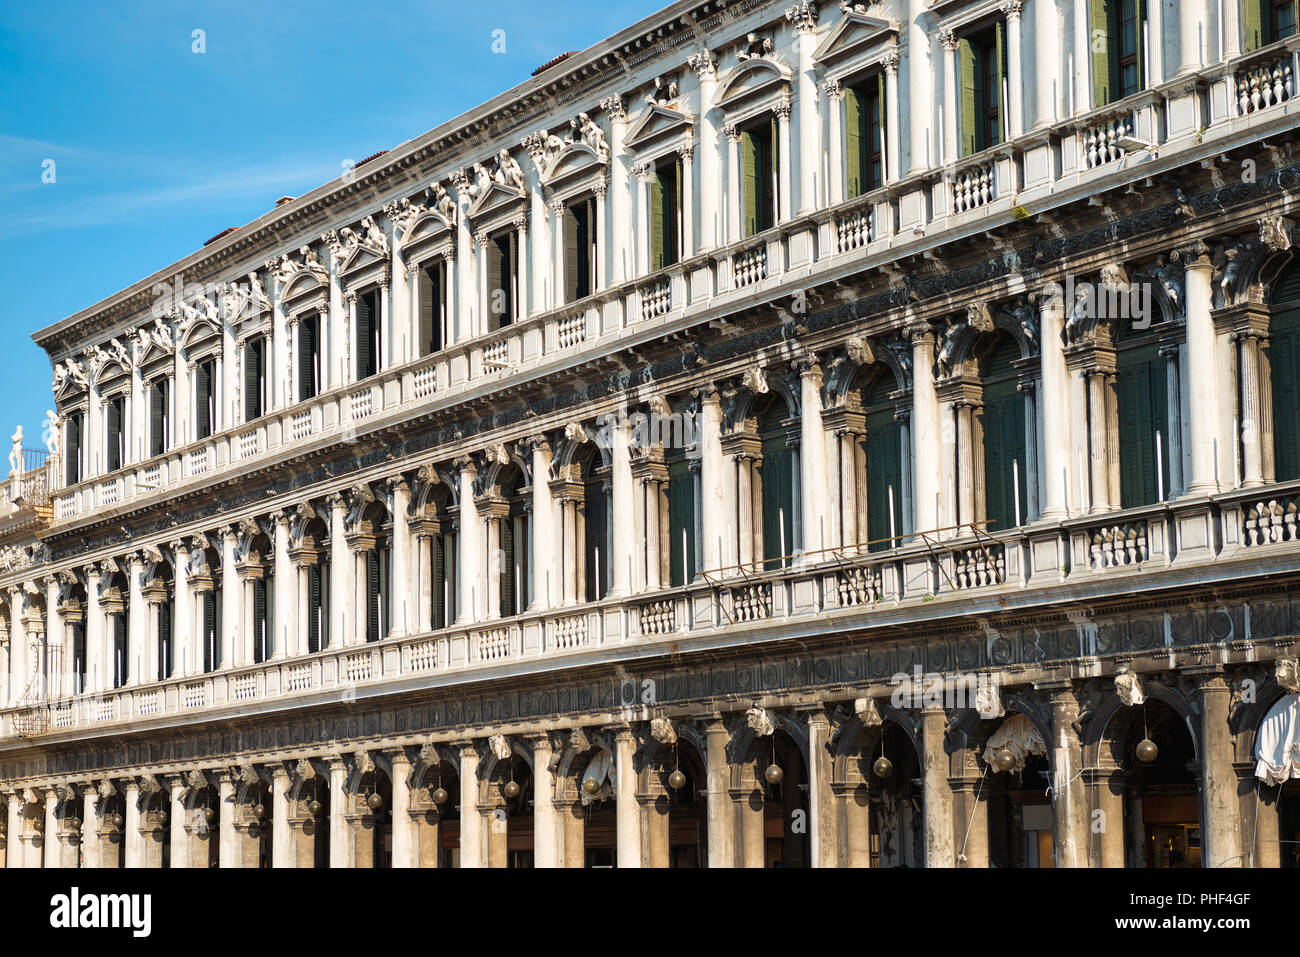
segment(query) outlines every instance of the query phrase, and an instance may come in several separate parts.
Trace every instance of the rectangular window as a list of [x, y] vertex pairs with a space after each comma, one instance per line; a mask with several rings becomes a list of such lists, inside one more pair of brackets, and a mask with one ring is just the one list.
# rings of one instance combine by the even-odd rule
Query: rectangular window
[[328, 642], [328, 624], [329, 612], [328, 601], [329, 579], [329, 562], [322, 561], [308, 567], [308, 653], [320, 652]]
[[205, 673], [214, 672], [220, 665], [221, 599], [221, 588], [217, 587], [202, 594], [203, 620], [203, 648], [204, 662], [203, 669]]
[[298, 324], [298, 401], [305, 401], [314, 397], [319, 393], [321, 363], [319, 329], [319, 315], [301, 318]]
[[82, 478], [82, 448], [83, 412], [77, 411], [68, 415], [65, 420], [64, 427], [66, 464], [65, 469], [65, 485], [74, 485], [80, 482]]
[[375, 375], [380, 371], [381, 337], [380, 307], [378, 290], [373, 289], [358, 296], [356, 302], [356, 357], [357, 380], [360, 381]]
[[868, 551], [882, 551], [899, 545], [904, 528], [902, 518], [903, 495], [902, 446], [902, 428], [891, 409], [868, 414], [866, 422], [867, 433], [865, 443], [867, 486], [867, 529]]
[[128, 630], [128, 615], [124, 612], [111, 615], [113, 634], [113, 660], [112, 665], [114, 679], [113, 688], [119, 688], [125, 685], [128, 675], [127, 640]]
[[515, 320], [515, 305], [517, 297], [517, 255], [515, 234], [511, 231], [504, 231], [489, 238], [486, 248], [487, 277], [488, 281], [486, 310], [489, 318], [488, 332], [510, 325]]
[[433, 619], [430, 626], [436, 629], [445, 627], [456, 619], [457, 597], [457, 588], [455, 555], [457, 546], [455, 533], [445, 532], [432, 537], [432, 550], [433, 576], [431, 602]]
[[273, 638], [272, 627], [273, 618], [270, 603], [271, 588], [267, 579], [255, 579], [253, 583], [253, 644], [254, 663], [264, 663], [269, 657]]
[[846, 169], [848, 180], [847, 198], [852, 198], [882, 186], [884, 182], [884, 154], [883, 150], [884, 128], [884, 73], [877, 73], [873, 77], [845, 89], [845, 127]]
[[1120, 441], [1121, 507], [1128, 508], [1152, 504], [1169, 494], [1169, 422], [1166, 383], [1166, 360], [1158, 356], [1153, 348], [1121, 355], [1117, 377]]
[[153, 381], [149, 386], [150, 404], [150, 456], [164, 455], [169, 446], [169, 379], [160, 378]]
[[1243, 26], [1243, 49], [1248, 52], [1295, 35], [1297, 24], [1297, 0], [1242, 0]]
[[1024, 523], [1029, 518], [1026, 485], [1027, 475], [1025, 402], [1014, 379], [987, 386], [984, 390], [984, 405], [982, 413], [984, 438], [986, 526], [989, 531], [1003, 531]]
[[214, 359], [208, 359], [197, 363], [195, 373], [195, 386], [196, 440], [210, 437], [213, 433], [216, 420], [215, 386], [216, 380]]
[[378, 641], [387, 635], [390, 626], [388, 603], [388, 549], [376, 547], [365, 552], [366, 594], [366, 642]]
[[565, 206], [563, 221], [565, 258], [564, 262], [565, 302], [573, 302], [591, 295], [594, 291], [594, 280], [596, 253], [596, 229], [595, 202], [594, 198], [585, 198]]
[[778, 192], [776, 177], [778, 165], [776, 154], [776, 119], [774, 116], [741, 132], [740, 146], [741, 162], [742, 212], [745, 237], [752, 236], [774, 226]]
[[123, 466], [125, 459], [124, 416], [125, 408], [125, 398], [121, 394], [108, 399], [106, 405], [106, 471], [111, 472], [119, 469]]
[[1001, 107], [1005, 79], [1007, 75], [1004, 23], [1000, 21], [990, 28], [979, 33], [958, 39], [958, 52], [961, 107], [960, 154], [966, 156], [997, 145], [1003, 140], [1003, 117]]
[[648, 199], [649, 213], [650, 270], [655, 272], [679, 261], [681, 246], [681, 227], [682, 165], [679, 158], [674, 157], [657, 163], [650, 178]]
[[173, 649], [173, 602], [169, 599], [160, 603], [157, 610], [158, 618], [157, 626], [158, 650], [158, 671], [157, 680], [162, 681], [169, 679], [174, 672]]
[[258, 337], [246, 342], [244, 350], [245, 422], [251, 422], [262, 416], [266, 411], [265, 371], [266, 367], [266, 337]]
[[420, 268], [418, 272], [420, 321], [419, 334], [419, 355], [424, 356], [438, 352], [444, 347], [446, 319], [446, 277], [447, 265], [445, 259], [439, 259]]
[[1090, 0], [1091, 7], [1093, 94], [1095, 108], [1134, 94], [1144, 87], [1145, 0]]

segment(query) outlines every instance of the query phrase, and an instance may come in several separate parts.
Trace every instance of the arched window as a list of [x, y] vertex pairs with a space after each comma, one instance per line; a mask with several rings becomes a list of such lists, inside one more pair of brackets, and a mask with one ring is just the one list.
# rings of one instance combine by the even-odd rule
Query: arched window
[[[1117, 359], [1117, 390], [1120, 462], [1120, 503], [1123, 508], [1149, 505], [1167, 498], [1170, 493], [1170, 468], [1171, 428], [1169, 418], [1168, 363], [1159, 353], [1159, 344], [1126, 324], [1122, 326]], [[1100, 423], [1092, 422], [1090, 428], [1104, 427]]]
[[582, 468], [584, 503], [583, 511], [585, 570], [585, 600], [592, 601], [602, 598], [609, 591], [612, 565], [611, 529], [609, 514], [610, 501], [608, 468], [604, 466], [599, 452], [593, 449]]
[[762, 555], [765, 569], [777, 568], [789, 564], [787, 557], [795, 550], [794, 527], [795, 504], [794, 491], [795, 458], [789, 443], [790, 429], [787, 406], [780, 396], [772, 395], [756, 410], [756, 427], [761, 447], [762, 461], [759, 471], [761, 482]]
[[1300, 478], [1300, 263], [1293, 262], [1275, 284], [1271, 298], [1270, 336], [1267, 345], [1271, 385], [1275, 480], [1281, 482]]
[[1012, 336], [1002, 333], [989, 341], [979, 363], [983, 387], [983, 407], [982, 411], [986, 528], [996, 531], [1016, 527], [1029, 519], [1026, 490], [1028, 468], [1025, 402], [1019, 391], [1014, 361], [1020, 357], [1019, 349]]
[[876, 367], [870, 374], [862, 391], [862, 402], [865, 415], [865, 452], [867, 540], [869, 552], [884, 550], [898, 545], [898, 537], [903, 531], [903, 508], [904, 492], [902, 427], [895, 417], [896, 408], [889, 395], [896, 384], [891, 372], [882, 367]]
[[530, 515], [523, 472], [516, 465], [510, 465], [499, 479], [500, 493], [508, 510], [500, 521], [500, 607], [502, 617], [520, 614], [530, 604], [532, 597], [532, 584], [529, 558], [531, 539]]

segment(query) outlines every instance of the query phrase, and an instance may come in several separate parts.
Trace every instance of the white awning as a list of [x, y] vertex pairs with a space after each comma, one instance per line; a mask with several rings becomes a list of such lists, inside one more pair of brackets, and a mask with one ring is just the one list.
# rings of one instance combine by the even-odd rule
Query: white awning
[[1256, 737], [1255, 754], [1257, 760], [1256, 777], [1270, 785], [1280, 784], [1291, 778], [1300, 778], [1300, 695], [1292, 693], [1283, 697], [1272, 707], [1261, 723]]
[[1018, 772], [1023, 770], [1029, 755], [1046, 756], [1046, 744], [1033, 723], [1026, 715], [1016, 713], [1009, 716], [988, 740], [983, 757], [986, 764], [993, 765], [993, 756], [1000, 750], [1005, 749], [1011, 752], [1016, 760], [1013, 770]]

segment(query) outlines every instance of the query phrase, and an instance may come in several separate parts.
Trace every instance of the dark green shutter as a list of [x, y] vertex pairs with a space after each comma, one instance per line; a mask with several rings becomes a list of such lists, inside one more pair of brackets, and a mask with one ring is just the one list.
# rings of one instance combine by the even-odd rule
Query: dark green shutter
[[203, 632], [202, 636], [204, 660], [203, 669], [205, 673], [215, 670], [219, 663], [218, 658], [219, 654], [218, 595], [214, 589], [203, 593]]
[[747, 131], [741, 134], [740, 151], [741, 155], [742, 207], [742, 214], [744, 218], [744, 236], [751, 236], [761, 231], [762, 227], [759, 206], [762, 194], [762, 187], [759, 181], [761, 170], [758, 142], [755, 134]]
[[867, 136], [871, 135], [866, 125], [869, 119], [869, 108], [866, 96], [856, 87], [847, 87], [844, 92], [845, 114], [845, 148], [847, 183], [847, 198], [854, 198], [867, 190], [868, 175], [865, 169], [865, 158], [867, 151]]
[[[1120, 435], [1121, 506], [1127, 508], [1156, 503], [1160, 483], [1168, 496], [1168, 427], [1165, 360], [1158, 357], [1153, 350], [1144, 349], [1133, 355], [1122, 358], [1118, 375]], [[1157, 484], [1155, 443], [1156, 432], [1160, 433], [1162, 476]]]
[[377, 549], [369, 549], [366, 553], [365, 569], [366, 577], [366, 640], [371, 642], [379, 640], [379, 599], [380, 595], [379, 574], [380, 570]]
[[1006, 30], [1005, 21], [1000, 20], [995, 24], [996, 90], [984, 91], [989, 103], [997, 103], [997, 120], [991, 142], [985, 145], [991, 146], [1002, 142], [1004, 130], [1010, 127], [1004, 93], [1005, 88], [1004, 81], [1008, 76]]
[[79, 482], [81, 477], [81, 449], [82, 413], [78, 412], [68, 417], [66, 435], [66, 453], [67, 457], [65, 477], [67, 485], [73, 485]]
[[[1017, 383], [1013, 380], [992, 385], [985, 389], [982, 415], [984, 435], [985, 509], [989, 529], [995, 531], [1016, 527], [1016, 496], [1019, 495], [1020, 515], [1022, 523], [1026, 518], [1026, 431], [1024, 398], [1017, 392]], [[1018, 470], [1019, 474], [1019, 489], [1013, 483]]]
[[160, 603], [158, 609], [158, 681], [166, 680], [171, 676], [174, 665], [172, 658], [172, 604], [170, 600]]
[[1118, 98], [1116, 94], [1119, 88], [1120, 29], [1118, 19], [1117, 0], [1090, 0], [1090, 30], [1088, 40], [1091, 58], [1093, 89], [1093, 107], [1100, 107]]
[[[761, 466], [763, 552], [764, 568], [777, 568], [782, 566], [781, 557], [794, 551], [793, 530], [794, 506], [792, 493], [793, 459], [785, 435], [781, 433], [765, 438], [762, 442], [763, 461]], [[782, 536], [784, 540], [784, 552], [782, 548]]]
[[1275, 474], [1275, 480], [1279, 482], [1289, 481], [1300, 478], [1300, 309], [1295, 309], [1274, 315], [1271, 326], [1272, 337], [1268, 345], [1268, 357], [1271, 373]]
[[113, 615], [114, 623], [114, 660], [113, 665], [116, 678], [115, 687], [122, 687], [127, 682], [129, 662], [127, 652], [127, 616], [124, 612]]
[[436, 629], [445, 627], [447, 611], [444, 590], [446, 581], [445, 552], [447, 535], [440, 534], [431, 537], [432, 557], [431, 606], [433, 619], [430, 626]]
[[298, 370], [299, 388], [298, 401], [305, 401], [315, 396], [317, 391], [316, 376], [316, 360], [317, 356], [316, 337], [316, 319], [304, 319], [299, 322], [298, 331]]
[[267, 592], [265, 579], [261, 579], [254, 582], [254, 632], [253, 636], [254, 650], [254, 661], [259, 664], [267, 658], [265, 649], [269, 647], [270, 637], [267, 633], [268, 629], [267, 612]]
[[423, 356], [436, 351], [434, 328], [438, 320], [436, 309], [435, 294], [436, 285], [433, 273], [437, 268], [437, 264], [419, 269], [417, 273], [419, 308], [418, 355]]
[[309, 653], [315, 653], [321, 650], [320, 637], [320, 624], [319, 613], [321, 609], [321, 568], [318, 564], [308, 566], [308, 580], [309, 598], [307, 628], [307, 649]]
[[1270, 0], [1242, 0], [1243, 26], [1243, 52], [1250, 52], [1265, 45], [1270, 41], [1268, 36], [1271, 18]]
[[356, 322], [357, 376], [358, 381], [374, 375], [374, 317], [372, 311], [370, 294], [358, 296], [356, 303]]
[[76, 678], [76, 684], [73, 690], [78, 693], [85, 688], [85, 682], [87, 662], [86, 657], [86, 628], [84, 623], [77, 623], [72, 626], [73, 636], [72, 640], [73, 672]]
[[[608, 525], [606, 495], [601, 481], [595, 481], [587, 485], [584, 509], [584, 521], [586, 533], [586, 600], [596, 600], [608, 591], [609, 583], [606, 568], [610, 557], [607, 536]], [[601, 564], [597, 575], [597, 557]], [[599, 579], [599, 594], [597, 590], [597, 579]]]
[[165, 380], [158, 380], [150, 384], [150, 456], [157, 456], [163, 454], [166, 450], [166, 408]]
[[209, 362], [201, 362], [196, 368], [195, 396], [196, 414], [196, 438], [201, 439], [210, 436], [212, 431], [212, 410], [211, 406], [213, 367]]
[[979, 79], [981, 75], [978, 52], [974, 43], [969, 38], [961, 38], [958, 42], [958, 51], [961, 113], [960, 118], [960, 133], [961, 155], [966, 156], [979, 151], [982, 138], [980, 134], [981, 126], [979, 86]]
[[648, 183], [648, 213], [649, 237], [651, 261], [650, 265], [651, 271], [660, 270], [668, 264], [666, 237], [665, 204], [664, 185], [662, 174], [657, 168]]
[[513, 527], [512, 518], [508, 515], [500, 520], [500, 607], [502, 616], [509, 616], [517, 613], [515, 606], [515, 581]]
[[[890, 541], [891, 533], [900, 539], [903, 531], [901, 510], [905, 491], [902, 484], [902, 431], [891, 410], [871, 414], [866, 420], [867, 526], [868, 551], [888, 550], [895, 543]], [[891, 488], [894, 514], [891, 529], [890, 512]]]
[[696, 571], [695, 550], [695, 502], [694, 477], [688, 461], [682, 458], [669, 463], [668, 472], [669, 540], [669, 584], [676, 586], [688, 584], [694, 577]]
[[571, 206], [565, 206], [562, 217], [563, 223], [565, 292], [565, 302], [572, 302], [579, 298], [581, 281], [580, 272], [580, 219], [576, 210]]
[[250, 422], [259, 417], [262, 413], [260, 402], [261, 398], [261, 367], [260, 340], [252, 340], [245, 347], [245, 367], [244, 371], [245, 403], [245, 421]]

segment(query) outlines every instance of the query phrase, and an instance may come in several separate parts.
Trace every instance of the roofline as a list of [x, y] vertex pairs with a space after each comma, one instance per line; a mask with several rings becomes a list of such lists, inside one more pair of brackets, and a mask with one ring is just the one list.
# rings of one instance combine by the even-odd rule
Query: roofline
[[[48, 352], [52, 341], [113, 307], [124, 305], [134, 297], [202, 263], [218, 260], [258, 236], [275, 234], [329, 202], [360, 191], [401, 171], [419, 160], [420, 154], [447, 137], [460, 133], [463, 140], [474, 134], [466, 127], [549, 88], [562, 89], [571, 77], [583, 74], [593, 67], [609, 69], [601, 60], [622, 60], [625, 51], [618, 49], [638, 41], [659, 39], [658, 32], [679, 22], [689, 32], [693, 25], [685, 21], [721, 13], [729, 4], [729, 0], [679, 0], [627, 28], [559, 61], [556, 65], [419, 136], [394, 146], [362, 176], [353, 175], [352, 182], [345, 182], [346, 173], [281, 206], [273, 207], [257, 219], [236, 228], [229, 234], [88, 307], [32, 334], [33, 341]], [[752, 4], [732, 0], [731, 5], [744, 7]], [[565, 67], [562, 73], [552, 72], [558, 67]]]

